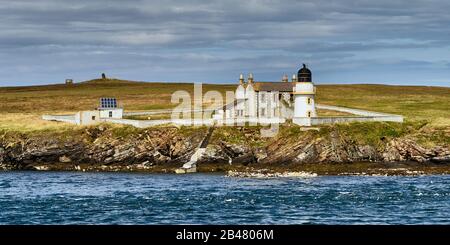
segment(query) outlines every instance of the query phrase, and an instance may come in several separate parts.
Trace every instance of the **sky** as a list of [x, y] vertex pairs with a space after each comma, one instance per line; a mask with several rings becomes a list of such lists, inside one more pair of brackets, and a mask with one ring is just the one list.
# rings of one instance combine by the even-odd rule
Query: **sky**
[[103, 0], [0, 0], [0, 86], [18, 86], [61, 83], [68, 77], [76, 82], [97, 78], [104, 72], [109, 77], [142, 81], [191, 82], [218, 83], [237, 83], [240, 73], [253, 73], [256, 81], [279, 81], [284, 74], [293, 75], [304, 62], [313, 71], [313, 81], [319, 84], [340, 83], [369, 83], [413, 85], [450, 86], [450, 0], [376, 0], [307, 1], [289, 0], [211, 0], [205, 1], [189, 0], [150, 0], [109, 1]]

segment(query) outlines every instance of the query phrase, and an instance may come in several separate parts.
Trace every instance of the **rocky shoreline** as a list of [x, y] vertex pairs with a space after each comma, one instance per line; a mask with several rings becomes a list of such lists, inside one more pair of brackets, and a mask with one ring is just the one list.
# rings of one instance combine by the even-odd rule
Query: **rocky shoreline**
[[[361, 143], [354, 139], [351, 134], [331, 128], [325, 133], [292, 131], [292, 128], [274, 138], [260, 138], [258, 128], [243, 127], [232, 129], [217, 129], [212, 138], [203, 157], [198, 161], [198, 171], [203, 172], [226, 172], [230, 171], [255, 172], [265, 169], [272, 173], [303, 171], [319, 174], [374, 174], [399, 175], [432, 174], [450, 174], [450, 151], [448, 146], [442, 145], [427, 147], [421, 145], [408, 135], [393, 137], [381, 135], [375, 143]], [[119, 128], [103, 126], [84, 128], [70, 134], [66, 132], [58, 133], [22, 134], [7, 132], [0, 133], [0, 170], [33, 170], [98, 171], [125, 171], [171, 173], [188, 161], [207, 132], [207, 128], [186, 128], [166, 127], [143, 129]]]

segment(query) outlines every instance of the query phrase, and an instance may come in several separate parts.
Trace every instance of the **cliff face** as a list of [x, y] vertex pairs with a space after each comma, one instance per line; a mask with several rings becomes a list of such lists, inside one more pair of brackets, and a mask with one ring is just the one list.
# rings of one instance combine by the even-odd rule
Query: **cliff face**
[[225, 161], [229, 157], [235, 162], [244, 164], [259, 163], [266, 165], [301, 164], [339, 163], [366, 162], [411, 162], [425, 163], [429, 162], [436, 163], [450, 163], [450, 149], [441, 146], [437, 146], [429, 148], [422, 147], [416, 142], [407, 138], [400, 138], [384, 139], [376, 146], [368, 144], [361, 144], [336, 132], [332, 132], [328, 137], [320, 137], [313, 134], [308, 134], [301, 138], [288, 139], [281, 137], [274, 140], [269, 140], [268, 144], [262, 147], [250, 147], [249, 144], [231, 144], [223, 142], [210, 146], [203, 160], [205, 162]]
[[[4, 132], [0, 137], [0, 169], [54, 169], [79, 170], [81, 164], [85, 164], [91, 169], [144, 169], [151, 169], [161, 167], [180, 167], [183, 163], [187, 162], [207, 132], [206, 128], [179, 129], [172, 127], [145, 129], [115, 128], [108, 126], [101, 126], [82, 129], [69, 135], [65, 133], [15, 134]], [[376, 142], [361, 142], [354, 138], [352, 133], [338, 128], [329, 128], [325, 132], [307, 131], [284, 131], [274, 138], [260, 138], [259, 128], [218, 128], [214, 133], [206, 152], [198, 164], [253, 166], [251, 167], [332, 163], [373, 162], [403, 162], [412, 161], [420, 163], [427, 163], [450, 164], [450, 150], [446, 145], [427, 147], [423, 147], [408, 134], [395, 137], [388, 137], [381, 135]]]
[[77, 164], [108, 165], [118, 164], [123, 166], [139, 164], [146, 166], [185, 162], [190, 156], [202, 138], [203, 129], [189, 134], [182, 134], [177, 128], [152, 129], [133, 132], [128, 132], [123, 136], [107, 127], [100, 127], [98, 128], [89, 128], [84, 131], [78, 132], [76, 136], [53, 135], [17, 135], [13, 137], [5, 135], [0, 139], [0, 166], [4, 169], [32, 169], [34, 165], [63, 163], [63, 165], [59, 164], [59, 166], [67, 165], [69, 169]]

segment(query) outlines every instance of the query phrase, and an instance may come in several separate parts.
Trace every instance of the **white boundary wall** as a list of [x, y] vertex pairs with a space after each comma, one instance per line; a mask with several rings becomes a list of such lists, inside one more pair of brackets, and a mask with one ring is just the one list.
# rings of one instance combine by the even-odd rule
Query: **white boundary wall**
[[249, 123], [262, 125], [277, 124], [284, 123], [286, 120], [283, 118], [238, 118], [234, 119], [225, 119], [221, 120], [213, 119], [178, 119], [146, 120], [141, 120], [119, 119], [101, 119], [101, 121], [105, 122], [130, 125], [141, 128], [167, 124], [179, 125], [190, 126], [199, 126], [206, 125], [204, 126], [221, 125], [245, 125], [245, 123]]
[[43, 115], [42, 118], [43, 120], [52, 121], [57, 121], [70, 123], [77, 124], [76, 116], [74, 115]]
[[384, 121], [399, 122], [403, 122], [404, 118], [400, 115], [390, 114], [363, 110], [350, 108], [333, 106], [324, 105], [316, 104], [316, 109], [323, 109], [344, 112], [359, 116], [348, 116], [326, 117], [297, 118], [293, 119], [294, 123], [305, 126], [309, 126], [325, 124], [329, 124], [346, 122], [350, 122], [361, 121], [359, 122], [368, 121]]
[[123, 116], [136, 116], [155, 115], [163, 114], [182, 113], [186, 113], [205, 112], [211, 112], [216, 111], [212, 109], [206, 110], [196, 110], [188, 109], [184, 110], [176, 109], [178, 110], [166, 109], [168, 110], [163, 109], [161, 110], [144, 111], [132, 112], [123, 112]]
[[371, 117], [395, 117], [399, 119], [401, 118], [403, 122], [403, 116], [392, 114], [383, 113], [370, 111], [363, 110], [350, 108], [334, 106], [332, 106], [317, 104], [316, 107], [317, 109], [321, 109], [337, 111], [344, 112], [356, 115]]
[[389, 117], [377, 116], [369, 117], [357, 116], [353, 117], [349, 116], [351, 117], [325, 117], [321, 118], [319, 117], [310, 119], [311, 123], [310, 124], [312, 125], [329, 124], [347, 122], [353, 122], [360, 121], [358, 122], [369, 121], [387, 121], [396, 122], [400, 122], [404, 121], [399, 119], [395, 117]]
[[[105, 118], [100, 118], [97, 122], [106, 122], [130, 125], [141, 128], [167, 124], [191, 126], [191, 125], [198, 126], [203, 125], [210, 126], [215, 124], [219, 126], [223, 125], [227, 126], [240, 125], [244, 125], [248, 123], [256, 125], [260, 125], [281, 124], [286, 122], [286, 118], [276, 117], [270, 117], [272, 118], [262, 117], [260, 118], [254, 117], [234, 118], [220, 119], [216, 118], [204, 119], [173, 119], [151, 120], [140, 120]], [[317, 117], [313, 117], [309, 118], [305, 117], [292, 118], [294, 123], [304, 126], [309, 126], [347, 122], [362, 121], [382, 121], [403, 122], [403, 116], [399, 115], [375, 112], [349, 108], [316, 104], [316, 108], [344, 112], [354, 114], [358, 116]], [[57, 121], [77, 124], [81, 124], [75, 115], [43, 115], [42, 119], [50, 121]], [[140, 111], [133, 115], [142, 115]], [[132, 113], [124, 113], [124, 115], [132, 115]], [[162, 113], [162, 110], [155, 113]], [[167, 110], [163, 112], [172, 112]], [[152, 113], [150, 112], [143, 112], [145, 113]]]

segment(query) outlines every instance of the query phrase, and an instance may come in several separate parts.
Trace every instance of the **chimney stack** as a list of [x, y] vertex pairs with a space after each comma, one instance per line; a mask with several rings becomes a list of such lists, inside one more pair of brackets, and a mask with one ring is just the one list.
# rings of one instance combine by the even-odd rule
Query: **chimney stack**
[[252, 84], [254, 80], [253, 79], [253, 75], [251, 72], [248, 77], [248, 83], [251, 84]]
[[292, 77], [292, 82], [297, 82], [298, 81], [297, 78], [296, 74], [293, 74]]
[[282, 80], [282, 82], [288, 82], [289, 80], [288, 81], [288, 77], [285, 73], [285, 75], [283, 75]]
[[239, 81], [240, 84], [243, 85], [245, 83], [244, 76], [243, 74], [240, 74]]

